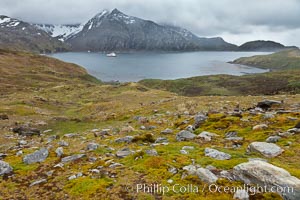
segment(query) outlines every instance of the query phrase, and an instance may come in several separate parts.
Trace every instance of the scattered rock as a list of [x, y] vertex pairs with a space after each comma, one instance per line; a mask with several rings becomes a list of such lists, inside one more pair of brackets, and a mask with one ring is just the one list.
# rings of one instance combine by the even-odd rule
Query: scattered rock
[[64, 155], [63, 148], [64, 147], [58, 147], [55, 151], [55, 152], [57, 155], [57, 157], [62, 157], [63, 153]]
[[124, 136], [126, 137], [116, 139], [115, 142], [118, 143], [124, 143], [122, 142], [127, 143], [133, 142], [132, 141], [134, 137], [132, 136]]
[[109, 135], [110, 129], [103, 129], [100, 131], [92, 131], [94, 132], [94, 136], [96, 137], [100, 137], [109, 136], [110, 134]]
[[219, 160], [227, 160], [231, 159], [231, 155], [228, 154], [217, 150], [215, 149], [209, 148], [205, 148], [205, 156], [206, 156]]
[[150, 156], [158, 156], [158, 154], [156, 150], [154, 149], [149, 149], [151, 150], [146, 150], [145, 153]]
[[47, 138], [47, 144], [51, 143], [53, 141], [55, 141], [53, 140], [60, 138], [56, 135], [53, 135]]
[[256, 131], [260, 130], [264, 130], [268, 128], [269, 127], [265, 124], [259, 124], [261, 125], [257, 125], [252, 128], [252, 130]]
[[201, 125], [206, 121], [208, 117], [202, 114], [199, 114], [195, 116], [194, 119], [194, 123], [193, 127], [196, 129], [200, 127], [200, 125]]
[[62, 137], [71, 138], [73, 138], [81, 136], [80, 135], [76, 133], [70, 133], [66, 134]]
[[276, 144], [264, 142], [253, 142], [248, 146], [247, 151], [250, 152], [258, 152], [265, 156], [265, 157], [272, 158], [277, 156], [281, 154], [284, 150], [282, 149], [278, 146]]
[[42, 162], [48, 157], [49, 153], [47, 149], [45, 148], [41, 148], [40, 150], [33, 152], [35, 153], [29, 154], [23, 157], [23, 162], [26, 164], [30, 164], [38, 162]]
[[188, 125], [185, 130], [192, 132], [194, 132], [195, 128], [191, 125]]
[[130, 133], [136, 130], [131, 126], [126, 126], [122, 128], [120, 132], [123, 133]]
[[13, 170], [13, 169], [8, 163], [1, 160], [0, 161], [0, 176], [1, 176], [5, 174], [10, 174]]
[[68, 180], [72, 180], [83, 176], [84, 175], [80, 172], [75, 175], [70, 176], [68, 179]]
[[64, 163], [71, 162], [82, 158], [86, 156], [85, 154], [75, 154], [77, 155], [73, 155], [62, 158], [61, 162]]
[[16, 156], [20, 156], [23, 155], [23, 151], [21, 150], [19, 150], [16, 154]]
[[270, 119], [275, 118], [274, 114], [270, 113], [266, 113], [263, 115], [263, 119]]
[[271, 143], [277, 143], [279, 140], [280, 139], [282, 138], [279, 136], [271, 136], [267, 138], [266, 141], [266, 142]]
[[86, 148], [87, 151], [91, 151], [95, 150], [99, 148], [99, 144], [95, 143], [89, 143]]
[[178, 141], [182, 141], [191, 140], [195, 138], [196, 136], [196, 135], [188, 131], [184, 130], [182, 132], [181, 130], [178, 134], [177, 132], [176, 139]]
[[13, 132], [23, 136], [27, 136], [40, 135], [41, 133], [39, 129], [27, 127], [28, 126], [21, 126], [13, 128]]
[[229, 137], [224, 139], [227, 139], [225, 140], [234, 141], [241, 141], [245, 139], [242, 137]]
[[249, 195], [247, 191], [243, 189], [241, 190], [237, 190], [234, 195], [233, 198], [233, 199], [244, 200], [249, 200]]
[[116, 154], [117, 157], [122, 158], [126, 157], [133, 153], [129, 148], [126, 148], [119, 150]]
[[169, 172], [173, 174], [177, 174], [178, 172], [177, 168], [173, 167], [174, 166], [169, 166], [168, 171]]
[[156, 139], [155, 142], [156, 143], [168, 143], [169, 142], [167, 138], [161, 137], [160, 137]]
[[233, 181], [234, 179], [234, 177], [232, 173], [228, 171], [224, 170], [223, 169], [220, 173], [220, 177], [223, 178], [228, 179], [226, 180]]
[[210, 170], [203, 168], [198, 168], [196, 171], [196, 175], [203, 181], [207, 183], [215, 183], [218, 179], [219, 178], [210, 171]]
[[168, 128], [166, 129], [162, 131], [161, 130], [161, 134], [172, 134], [173, 132], [173, 130]]
[[[283, 169], [263, 161], [254, 160], [246, 163], [239, 164], [233, 168], [233, 173], [237, 180], [243, 181], [246, 184], [257, 184], [262, 187], [266, 187], [269, 191], [273, 187], [278, 188], [277, 192], [286, 200], [300, 200], [300, 180], [293, 176], [291, 176], [289, 172]], [[286, 192], [288, 188], [290, 188], [290, 192]], [[291, 188], [293, 188], [293, 192], [291, 192]], [[285, 193], [284, 190], [282, 190], [285, 189]]]
[[219, 136], [217, 134], [208, 132], [206, 131], [204, 131], [200, 133], [197, 137], [198, 138], [202, 138], [206, 141], [211, 141], [212, 140], [212, 136], [213, 137]]
[[32, 186], [44, 183], [48, 182], [47, 181], [47, 179], [41, 179], [36, 181], [35, 181], [32, 183], [31, 183], [29, 187], [33, 187]]
[[6, 155], [8, 154], [1, 153], [0, 154], [0, 159], [2, 159], [8, 156]]
[[123, 165], [124, 164], [116, 163], [111, 163], [113, 164], [109, 165], [109, 169], [110, 168], [122, 167]]

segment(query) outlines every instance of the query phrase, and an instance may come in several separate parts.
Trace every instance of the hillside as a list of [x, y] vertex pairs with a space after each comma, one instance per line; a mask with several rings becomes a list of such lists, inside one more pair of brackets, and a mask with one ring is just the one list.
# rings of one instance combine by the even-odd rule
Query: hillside
[[300, 50], [298, 49], [294, 49], [290, 50], [286, 50], [278, 52], [268, 55], [261, 55], [249, 57], [244, 57], [235, 60], [231, 63], [240, 64], [251, 66], [255, 66], [261, 68], [273, 70], [277, 70], [296, 69], [300, 69]]
[[56, 38], [51, 37], [49, 34], [39, 29], [35, 26], [29, 23], [16, 19], [1, 15], [0, 16], [0, 47], [3, 49], [30, 51], [38, 53], [48, 53], [52, 52], [65, 51], [69, 49], [69, 46], [63, 43]]
[[[268, 199], [276, 200], [285, 199], [298, 200], [300, 196], [299, 163], [300, 155], [299, 118], [300, 114], [299, 95], [285, 95], [267, 96], [271, 101], [266, 101], [266, 96], [218, 96], [184, 97], [165, 91], [150, 89], [138, 83], [129, 83], [117, 85], [102, 85], [87, 75], [84, 69], [76, 65], [65, 63], [55, 59], [26, 53], [7, 51], [0, 51], [0, 84], [1, 88], [0, 103], [0, 199], [112, 199], [116, 200], [147, 199], [201, 199], [214, 200], [233, 199], [237, 194], [233, 189], [247, 183], [266, 185], [268, 189], [274, 186], [295, 188], [293, 193], [250, 192], [252, 200]], [[138, 184], [152, 185], [159, 184], [170, 189], [164, 193], [145, 192], [137, 190]], [[229, 192], [217, 193], [208, 190], [209, 184], [233, 188]], [[192, 186], [194, 192], [180, 192], [178, 186], [187, 187]], [[211, 81], [217, 76], [210, 76]]]
[[296, 47], [288, 47], [276, 42], [272, 41], [257, 40], [255, 41], [250, 41], [243, 44], [238, 47], [238, 51], [273, 51], [278, 51], [290, 48], [298, 48]]
[[150, 88], [161, 89], [177, 93], [178, 94], [187, 96], [210, 95], [271, 95], [283, 93], [289, 93], [291, 94], [300, 92], [300, 50], [291, 50], [283, 51], [267, 55], [262, 55], [250, 57], [240, 58], [231, 63], [253, 66], [266, 69], [270, 69], [272, 72], [240, 76], [222, 75], [202, 76], [182, 79], [174, 80], [142, 80], [140, 83]]

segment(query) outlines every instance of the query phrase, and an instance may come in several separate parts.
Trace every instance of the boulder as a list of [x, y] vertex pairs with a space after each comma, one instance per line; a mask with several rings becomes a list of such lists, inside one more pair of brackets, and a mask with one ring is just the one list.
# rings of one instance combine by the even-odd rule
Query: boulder
[[231, 155], [228, 154], [217, 150], [215, 149], [209, 148], [205, 148], [205, 156], [206, 156], [219, 160], [227, 160], [231, 159]]
[[291, 176], [289, 172], [283, 169], [263, 161], [257, 160], [253, 160], [246, 163], [239, 164], [233, 168], [233, 173], [236, 180], [242, 181], [246, 184], [257, 184], [262, 187], [266, 187], [268, 191], [278, 192], [285, 200], [300, 200], [300, 180], [293, 176]]
[[231, 132], [227, 132], [225, 135], [225, 138], [235, 137], [239, 136], [236, 134], [239, 134], [235, 131], [229, 131]]
[[64, 163], [71, 162], [82, 158], [86, 156], [85, 154], [75, 154], [77, 155], [73, 155], [62, 158], [61, 162]]
[[33, 152], [35, 153], [29, 154], [23, 157], [23, 162], [26, 164], [30, 164], [40, 162], [42, 162], [48, 157], [49, 153], [47, 149], [45, 148], [41, 148], [40, 150]]
[[41, 133], [42, 132], [38, 129], [25, 126], [21, 126], [13, 128], [13, 132], [23, 136], [27, 136], [40, 135]]
[[266, 141], [266, 142], [271, 143], [275, 143], [279, 141], [280, 138], [281, 140], [281, 137], [279, 136], [271, 136], [267, 138]]
[[195, 138], [196, 136], [196, 135], [188, 131], [184, 130], [182, 132], [181, 130], [178, 134], [177, 132], [176, 139], [178, 141], [182, 141], [191, 140]]
[[86, 148], [88, 150], [86, 151], [91, 151], [95, 150], [99, 148], [99, 144], [95, 143], [89, 143]]
[[272, 143], [262, 142], [253, 142], [248, 146], [247, 151], [250, 152], [258, 152], [265, 156], [265, 157], [272, 158], [277, 156], [281, 154], [284, 150], [282, 149], [277, 145]]
[[61, 157], [64, 153], [63, 151], [63, 147], [58, 147], [55, 151], [55, 152], [57, 155], [57, 157]]
[[8, 163], [1, 160], [0, 161], [0, 176], [2, 176], [2, 175], [11, 173], [13, 170], [13, 169]]
[[199, 114], [194, 117], [194, 122], [193, 127], [196, 129], [200, 127], [200, 125], [201, 125], [206, 121], [208, 117], [207, 116], [202, 114]]
[[215, 175], [209, 170], [205, 168], [198, 168], [196, 171], [196, 175], [203, 181], [207, 183], [215, 183], [218, 179], [219, 178]]
[[211, 141], [212, 140], [212, 136], [213, 137], [219, 136], [217, 134], [208, 132], [206, 131], [204, 131], [200, 133], [197, 137], [197, 138], [201, 138], [205, 140], [206, 141]]

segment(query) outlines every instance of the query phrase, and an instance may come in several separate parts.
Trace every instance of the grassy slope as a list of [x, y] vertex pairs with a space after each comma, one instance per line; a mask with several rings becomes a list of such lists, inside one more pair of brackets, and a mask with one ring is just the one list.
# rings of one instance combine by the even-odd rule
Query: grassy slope
[[[257, 102], [266, 97], [262, 96], [252, 97], [248, 96], [242, 97], [229, 96], [211, 97], [206, 96], [198, 97], [184, 97], [168, 92], [150, 89], [134, 83], [124, 84], [118, 86], [95, 84], [85, 79], [86, 73], [82, 68], [53, 59], [34, 55], [14, 52], [5, 52], [0, 55], [1, 62], [0, 85], [9, 84], [10, 90], [1, 87], [0, 104], [0, 112], [8, 115], [10, 120], [0, 120], [0, 151], [9, 155], [3, 160], [10, 163], [14, 169], [14, 176], [8, 179], [0, 177], [0, 199], [140, 199], [202, 199], [215, 200], [232, 199], [233, 194], [216, 194], [207, 192], [179, 194], [170, 193], [165, 196], [160, 195], [140, 194], [126, 190], [126, 185], [133, 186], [137, 183], [151, 184], [156, 183], [168, 185], [167, 180], [172, 179], [174, 183], [184, 185], [193, 184], [203, 188], [204, 184], [195, 176], [188, 176], [182, 180], [183, 166], [191, 164], [191, 159], [202, 166], [212, 165], [220, 169], [230, 169], [237, 164], [244, 162], [249, 158], [262, 156], [255, 154], [246, 154], [246, 148], [251, 141], [264, 141], [268, 136], [280, 131], [284, 131], [294, 126], [295, 122], [288, 118], [293, 117], [299, 118], [299, 113], [286, 113], [267, 120], [258, 115], [243, 114], [243, 121], [225, 113], [233, 110], [238, 103], [242, 110], [251, 107]], [[151, 148], [148, 141], [140, 141], [129, 144], [119, 144], [112, 142], [117, 138], [129, 135], [142, 137], [150, 132], [154, 138], [165, 137], [170, 141], [169, 145], [155, 147], [159, 155], [154, 157], [139, 153], [120, 159], [113, 156], [120, 148], [128, 147], [136, 151], [144, 151]], [[286, 150], [282, 156], [268, 160], [272, 163], [286, 169], [293, 175], [300, 178], [298, 162], [300, 158], [299, 134], [283, 139], [278, 144]], [[204, 130], [220, 134], [211, 142], [197, 140], [186, 142], [176, 142], [175, 135], [180, 129], [184, 129], [189, 124], [193, 124], [193, 115], [199, 111], [204, 112], [214, 111], [209, 116], [209, 120], [196, 130], [196, 135]], [[61, 161], [54, 152], [58, 145], [59, 140], [66, 140], [70, 145], [64, 148], [64, 156], [71, 155], [84, 151], [88, 142], [95, 142], [102, 145], [97, 151], [85, 152], [88, 157], [97, 157], [97, 161], [93, 163], [85, 159], [67, 164], [62, 169], [52, 167]], [[42, 163], [27, 165], [23, 164], [21, 156], [16, 156], [17, 149], [13, 148], [23, 138], [30, 143], [22, 149], [25, 155], [32, 152], [41, 147], [52, 146], [49, 157]], [[53, 129], [40, 137], [33, 137], [25, 138], [17, 137], [9, 130], [17, 124], [29, 124], [42, 130]], [[213, 147], [231, 154], [234, 159], [227, 161], [219, 161], [204, 156], [204, 147]], [[227, 148], [232, 144], [223, 140], [226, 131], [235, 130], [245, 139], [240, 149]], [[290, 109], [299, 103], [300, 95], [293, 96], [273, 96], [272, 98], [285, 101], [284, 109]], [[95, 138], [91, 130], [95, 128], [108, 128], [112, 129], [109, 136]], [[269, 129], [261, 131], [252, 131], [252, 126], [260, 123], [268, 123]], [[185, 156], [179, 152], [182, 147], [188, 145], [196, 147]], [[242, 184], [237, 182], [231, 182], [221, 179], [217, 184], [225, 186]], [[276, 199], [273, 194], [264, 194], [251, 199]], [[31, 183], [42, 178], [47, 178], [47, 183], [29, 187]], [[134, 120], [134, 116], [146, 116], [150, 122], [142, 123]], [[83, 172], [84, 177], [69, 181], [68, 177], [79, 172]], [[128, 124], [136, 130], [129, 133], [118, 131]], [[77, 133], [83, 137], [71, 138], [63, 138], [65, 133]], [[53, 134], [61, 137], [47, 145], [47, 138]], [[140, 125], [151, 126], [157, 126], [155, 130], [139, 130]], [[166, 127], [174, 130], [174, 134], [166, 135], [160, 134]], [[167, 171], [170, 165], [176, 167], [179, 171], [176, 175]], [[124, 167], [108, 168], [111, 162], [122, 163]], [[103, 166], [99, 175], [89, 171], [99, 166]], [[54, 170], [53, 176], [46, 176], [45, 173]], [[144, 158], [135, 159], [142, 154]], [[108, 145], [116, 150], [107, 149]], [[41, 81], [35, 83], [36, 77]], [[56, 73], [48, 73], [49, 69]], [[191, 115], [184, 114], [187, 110]], [[165, 114], [168, 110], [172, 114]], [[188, 120], [188, 124], [182, 123]], [[26, 80], [21, 79], [24, 75]], [[215, 110], [220, 113], [214, 114]], [[157, 109], [158, 113], [152, 111]]]
[[268, 95], [284, 93], [300, 93], [300, 50], [290, 50], [276, 53], [269, 55], [257, 56], [237, 59], [234, 63], [257, 66], [270, 69], [276, 69], [276, 71], [261, 74], [257, 74], [240, 76], [220, 75], [203, 76], [174, 80], [153, 80], [149, 79], [140, 81], [140, 83], [148, 87], [158, 89], [162, 89], [177, 93], [181, 95], [189, 96], [206, 95]]

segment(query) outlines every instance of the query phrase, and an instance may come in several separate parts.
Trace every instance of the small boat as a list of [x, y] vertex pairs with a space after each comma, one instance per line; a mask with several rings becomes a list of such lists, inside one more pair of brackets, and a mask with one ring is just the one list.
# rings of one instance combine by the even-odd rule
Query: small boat
[[108, 57], [117, 57], [116, 53], [112, 52], [105, 55]]

